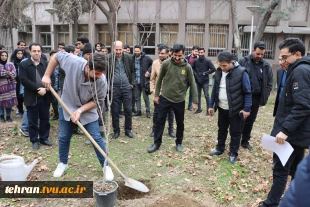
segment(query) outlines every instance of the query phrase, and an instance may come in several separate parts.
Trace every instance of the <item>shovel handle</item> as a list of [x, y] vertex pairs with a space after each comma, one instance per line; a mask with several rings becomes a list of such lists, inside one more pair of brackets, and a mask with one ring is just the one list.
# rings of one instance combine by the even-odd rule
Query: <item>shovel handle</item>
[[[127, 178], [119, 169], [112, 161], [107, 155], [96, 142], [84, 127], [78, 120], [77, 123], [77, 124], [79, 127], [84, 133], [96, 148], [108, 161], [111, 166], [126, 180], [127, 180]], [[67, 106], [62, 100], [52, 87], [50, 87], [50, 90], [54, 96], [55, 96], [58, 101], [70, 116], [74, 115], [73, 114]]]

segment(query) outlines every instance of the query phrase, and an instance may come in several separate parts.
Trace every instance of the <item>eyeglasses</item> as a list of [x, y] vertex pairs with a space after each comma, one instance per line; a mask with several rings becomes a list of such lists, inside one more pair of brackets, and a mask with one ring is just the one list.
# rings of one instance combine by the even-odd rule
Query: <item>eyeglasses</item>
[[285, 62], [286, 61], [288, 57], [295, 55], [295, 53], [294, 53], [290, 55], [283, 55], [281, 59], [278, 60], [281, 62]]

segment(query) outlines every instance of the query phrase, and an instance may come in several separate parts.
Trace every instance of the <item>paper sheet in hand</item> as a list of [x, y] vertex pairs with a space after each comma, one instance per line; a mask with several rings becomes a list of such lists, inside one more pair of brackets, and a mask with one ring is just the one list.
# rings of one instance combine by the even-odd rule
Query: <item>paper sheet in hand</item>
[[284, 144], [280, 144], [276, 143], [275, 138], [275, 137], [264, 134], [262, 140], [262, 145], [263, 147], [272, 151], [276, 153], [280, 160], [283, 166], [285, 166], [286, 163], [294, 150], [291, 145], [287, 142], [286, 143], [286, 140]]

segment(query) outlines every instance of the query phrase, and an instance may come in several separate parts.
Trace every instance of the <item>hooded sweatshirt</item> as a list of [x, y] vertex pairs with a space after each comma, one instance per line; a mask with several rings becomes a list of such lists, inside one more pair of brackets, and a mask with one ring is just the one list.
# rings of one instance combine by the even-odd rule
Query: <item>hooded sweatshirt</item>
[[198, 101], [197, 89], [196, 84], [191, 66], [188, 63], [186, 59], [185, 59], [178, 65], [173, 57], [171, 59], [165, 60], [162, 64], [157, 82], [156, 83], [155, 96], [159, 96], [160, 92], [163, 97], [170, 101], [174, 103], [179, 103], [185, 101], [186, 94], [187, 88], [187, 79], [189, 83], [191, 88], [191, 90], [193, 99], [193, 103], [197, 103]]

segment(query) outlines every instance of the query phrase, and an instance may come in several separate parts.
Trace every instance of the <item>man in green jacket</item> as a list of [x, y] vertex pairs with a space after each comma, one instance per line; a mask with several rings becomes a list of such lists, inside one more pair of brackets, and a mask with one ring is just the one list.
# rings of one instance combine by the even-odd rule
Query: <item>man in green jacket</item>
[[[154, 100], [155, 107], [154, 114], [157, 113], [156, 119], [154, 121], [154, 144], [148, 148], [148, 152], [151, 153], [159, 149], [162, 142], [162, 136], [168, 111], [172, 108], [174, 112], [177, 125], [176, 140], [176, 150], [179, 152], [183, 151], [182, 143], [184, 131], [184, 116], [185, 100], [187, 85], [187, 80], [190, 84], [191, 90], [193, 98], [193, 111], [197, 108], [198, 97], [197, 93], [197, 89], [192, 69], [186, 59], [184, 59], [184, 53], [185, 49], [184, 45], [180, 44], [175, 44], [173, 47], [173, 51], [174, 53], [172, 58], [166, 60], [162, 63], [161, 70], [160, 74], [156, 83], [156, 87], [155, 91]], [[160, 92], [162, 94], [159, 96]]]

